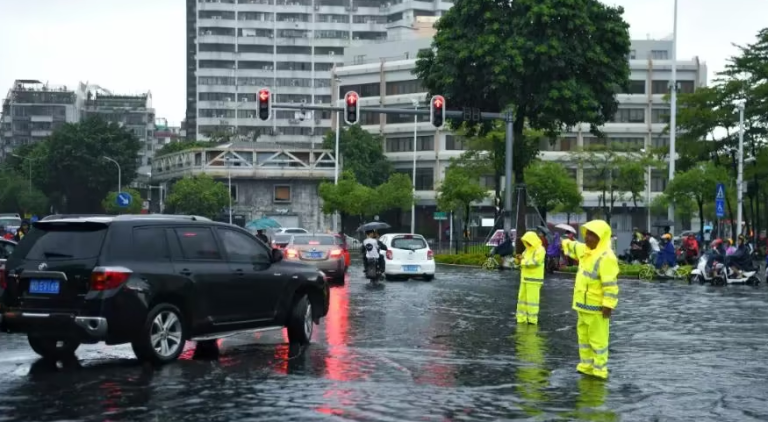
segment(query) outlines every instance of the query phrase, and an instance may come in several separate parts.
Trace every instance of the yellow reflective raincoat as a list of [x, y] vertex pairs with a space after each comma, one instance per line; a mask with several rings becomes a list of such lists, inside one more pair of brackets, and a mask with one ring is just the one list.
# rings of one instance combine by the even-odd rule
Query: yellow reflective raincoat
[[618, 279], [619, 270], [618, 261], [611, 247], [611, 228], [604, 220], [592, 220], [581, 227], [583, 238], [588, 231], [594, 233], [600, 240], [595, 249], [590, 249], [583, 243], [567, 239], [563, 241], [563, 249], [566, 255], [579, 260], [579, 267], [575, 282], [572, 306], [578, 315], [577, 331], [579, 346], [580, 362], [576, 369], [580, 372], [606, 379], [608, 375], [607, 367], [610, 319], [602, 315], [603, 308], [615, 309], [618, 303]]
[[521, 274], [521, 281], [519, 290], [516, 317], [518, 323], [524, 323], [537, 324], [538, 320], [540, 296], [540, 290], [544, 281], [546, 252], [539, 237], [535, 232], [530, 231], [525, 233], [521, 239], [526, 248], [520, 260]]

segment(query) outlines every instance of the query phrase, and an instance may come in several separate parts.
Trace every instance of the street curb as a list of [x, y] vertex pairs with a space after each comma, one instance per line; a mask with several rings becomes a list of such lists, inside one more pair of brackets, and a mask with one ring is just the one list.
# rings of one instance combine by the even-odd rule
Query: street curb
[[448, 266], [462, 267], [469, 268], [482, 268], [482, 266], [478, 265], [472, 265], [460, 264], [456, 264], [444, 263], [436, 262], [436, 264]]

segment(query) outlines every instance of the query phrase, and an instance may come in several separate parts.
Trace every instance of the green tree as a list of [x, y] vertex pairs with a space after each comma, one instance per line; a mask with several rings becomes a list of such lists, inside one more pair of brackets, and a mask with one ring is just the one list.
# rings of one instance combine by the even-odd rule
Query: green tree
[[115, 164], [102, 157], [107, 156], [117, 161], [120, 165], [123, 186], [129, 185], [135, 177], [138, 166], [137, 155], [140, 149], [140, 143], [134, 134], [114, 123], [108, 123], [98, 117], [89, 117], [78, 123], [66, 124], [53, 132], [52, 136], [37, 145], [30, 153], [30, 157], [35, 159], [33, 166], [33, 177], [36, 183], [49, 197], [61, 199], [60, 207], [71, 213], [90, 213], [100, 211], [102, 201], [109, 191], [118, 186], [118, 170]]
[[378, 213], [392, 209], [403, 210], [410, 209], [414, 202], [413, 185], [409, 176], [401, 173], [392, 173], [387, 182], [376, 187], [373, 191], [374, 196], [373, 200], [380, 203]]
[[486, 189], [480, 185], [474, 174], [456, 163], [452, 163], [446, 170], [445, 175], [437, 190], [437, 205], [440, 210], [451, 212], [461, 212], [464, 217], [464, 229], [466, 230], [469, 226], [471, 207], [472, 203], [481, 201], [488, 197], [488, 193]]
[[158, 157], [190, 149], [197, 148], [208, 148], [218, 145], [212, 142], [202, 141], [177, 141], [165, 145], [155, 152], [155, 157]]
[[[373, 134], [363, 129], [358, 125], [353, 125], [342, 129], [339, 138], [339, 150], [341, 157], [341, 165], [345, 171], [350, 171], [355, 175], [355, 180], [365, 186], [375, 187], [386, 182], [393, 170], [391, 163], [383, 153], [383, 137]], [[335, 132], [329, 130], [324, 137], [323, 148], [335, 150]]]
[[681, 173], [676, 174], [673, 180], [669, 182], [665, 190], [665, 196], [677, 207], [691, 208], [699, 213], [700, 221], [700, 232], [703, 237], [705, 215], [704, 208], [706, 203], [715, 203], [716, 189], [718, 183], [726, 183], [729, 178], [727, 172], [722, 168], [714, 166], [712, 163], [700, 163], [699, 165]]
[[529, 195], [545, 221], [547, 217], [547, 213], [554, 210], [559, 207], [578, 197], [579, 206], [583, 199], [576, 182], [561, 163], [548, 161], [536, 161], [526, 169], [525, 174]]
[[227, 188], [223, 183], [215, 181], [212, 177], [206, 174], [201, 174], [193, 176], [188, 176], [174, 183], [166, 200], [167, 206], [175, 213], [180, 214], [197, 215], [205, 217], [212, 218], [219, 214], [229, 203], [229, 193]]
[[[630, 51], [630, 39], [622, 8], [608, 6], [597, 0], [517, 0], [513, 1], [479, 0], [457, 0], [435, 25], [436, 32], [432, 49], [420, 52], [415, 72], [430, 93], [443, 95], [455, 107], [476, 107], [488, 111], [511, 109], [514, 114], [514, 163], [515, 181], [524, 182], [524, 172], [528, 164], [523, 149], [536, 147], [524, 135], [524, 127], [543, 130], [551, 135], [579, 123], [589, 123], [593, 133], [599, 133], [598, 127], [609, 121], [619, 108], [616, 98], [617, 87], [628, 87], [630, 73], [627, 58]], [[523, 212], [517, 222], [519, 232], [526, 230]]]
[[[681, 197], [675, 204], [675, 219], [690, 220], [696, 213], [696, 202], [690, 198]], [[662, 194], [655, 197], [651, 202], [651, 209], [652, 213], [666, 215], [670, 204], [670, 199], [666, 194]]]
[[340, 213], [343, 228], [346, 216], [372, 217], [390, 209], [405, 209], [410, 208], [414, 200], [412, 183], [407, 175], [396, 173], [391, 175], [387, 182], [374, 188], [363, 185], [357, 182], [352, 171], [343, 172], [337, 185], [331, 182], [322, 182], [319, 188], [319, 194], [323, 202], [323, 212], [327, 214]]
[[30, 190], [29, 184], [29, 180], [23, 178], [19, 175], [11, 171], [7, 171], [0, 174], [0, 210], [11, 213], [44, 215], [48, 213], [50, 204], [47, 197], [38, 189], [34, 187]]
[[102, 206], [105, 212], [109, 214], [138, 214], [142, 212], [143, 199], [139, 191], [131, 188], [123, 188], [123, 192], [131, 194], [132, 200], [128, 207], [121, 207], [117, 205], [117, 198], [118, 192], [115, 191], [109, 192], [102, 202]]

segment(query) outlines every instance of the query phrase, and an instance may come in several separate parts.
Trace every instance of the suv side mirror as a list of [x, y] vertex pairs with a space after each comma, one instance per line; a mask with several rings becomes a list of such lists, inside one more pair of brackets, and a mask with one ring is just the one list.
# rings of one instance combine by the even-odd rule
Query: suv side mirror
[[271, 253], [272, 262], [279, 262], [283, 260], [283, 254], [281, 250], [279, 249], [273, 249], [272, 248]]

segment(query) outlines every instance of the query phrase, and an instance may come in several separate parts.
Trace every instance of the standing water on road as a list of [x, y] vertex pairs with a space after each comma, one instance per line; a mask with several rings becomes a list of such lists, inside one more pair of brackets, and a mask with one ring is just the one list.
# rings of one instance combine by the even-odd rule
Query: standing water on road
[[765, 286], [719, 288], [622, 280], [620, 301], [612, 322], [610, 378], [607, 382], [581, 376], [574, 370], [578, 359], [574, 312], [570, 309], [574, 277], [552, 278], [544, 284], [539, 327], [515, 324], [517, 275], [441, 266], [434, 282], [391, 282], [378, 289], [369, 288], [359, 267], [352, 267], [345, 286], [332, 290], [330, 314], [314, 335], [313, 344], [303, 351], [290, 349], [283, 334], [258, 334], [221, 339], [219, 356], [197, 356], [191, 341], [181, 361], [158, 369], [138, 364], [129, 347], [85, 346], [78, 351], [78, 360], [54, 363], [37, 360], [23, 336], [0, 335], [0, 421], [236, 421], [277, 420], [432, 421], [526, 419], [536, 420], [659, 421], [755, 421], [768, 419], [768, 364], [768, 290]]

